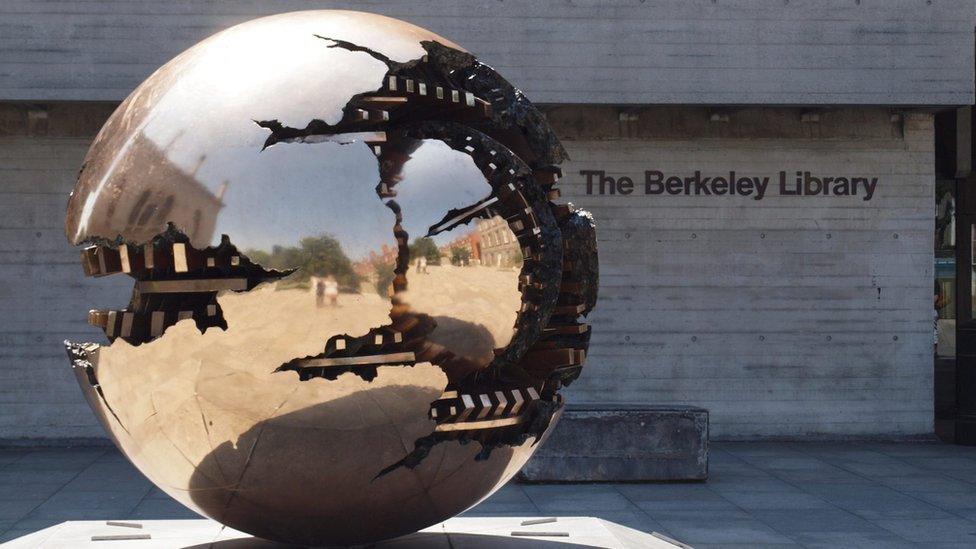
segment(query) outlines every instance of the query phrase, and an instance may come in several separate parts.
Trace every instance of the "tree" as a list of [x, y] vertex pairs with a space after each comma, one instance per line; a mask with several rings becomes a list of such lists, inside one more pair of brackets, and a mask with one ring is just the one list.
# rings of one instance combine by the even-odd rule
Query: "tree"
[[316, 237], [307, 237], [300, 240], [300, 250], [304, 260], [303, 270], [307, 270], [308, 274], [322, 277], [330, 275], [335, 277], [341, 287], [358, 292], [360, 281], [353, 268], [352, 262], [344, 252], [338, 240], [328, 234]]
[[245, 250], [244, 255], [253, 262], [266, 268], [272, 268], [272, 258], [271, 254], [263, 250], [249, 249], [250, 250]]
[[335, 277], [341, 288], [350, 291], [359, 291], [360, 278], [355, 272], [351, 261], [343, 250], [340, 242], [332, 235], [318, 235], [320, 236], [302, 238], [297, 247], [275, 245], [270, 253], [259, 250], [247, 250], [246, 255], [255, 262], [265, 267], [282, 270], [287, 269], [298, 269], [291, 279], [301, 282], [307, 281], [311, 276], [325, 277], [330, 275]]
[[415, 260], [421, 257], [425, 257], [429, 265], [436, 265], [440, 263], [440, 252], [432, 239], [428, 237], [417, 237], [409, 247], [410, 256], [411, 260]]
[[464, 247], [456, 246], [451, 247], [451, 261], [452, 265], [466, 265], [470, 257], [470, 250]]
[[394, 265], [377, 260], [372, 263], [372, 264], [376, 274], [375, 289], [380, 296], [386, 298], [389, 294], [390, 286], [395, 278]]

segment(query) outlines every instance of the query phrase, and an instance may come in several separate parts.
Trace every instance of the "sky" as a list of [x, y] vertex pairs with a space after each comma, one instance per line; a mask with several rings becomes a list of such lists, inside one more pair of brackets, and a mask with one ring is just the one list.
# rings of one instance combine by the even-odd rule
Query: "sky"
[[[308, 32], [293, 32], [284, 27], [252, 32], [226, 32], [183, 57], [179, 78], [160, 88], [160, 97], [138, 130], [163, 150], [173, 163], [194, 176], [214, 194], [225, 181], [227, 185], [211, 245], [227, 233], [238, 247], [268, 250], [274, 245], [295, 246], [302, 237], [330, 234], [340, 239], [348, 255], [356, 260], [384, 244], [395, 245], [393, 233], [394, 214], [374, 192], [379, 178], [376, 158], [365, 143], [280, 143], [262, 150], [269, 132], [254, 121], [275, 119], [293, 127], [304, 127], [312, 118], [334, 123], [341, 119], [343, 107], [353, 95], [381, 88], [388, 67], [366, 53], [327, 47], [329, 43]], [[439, 142], [426, 141], [405, 166], [396, 200], [404, 211], [404, 224], [412, 238], [422, 235], [450, 209], [472, 204], [488, 195], [491, 190], [471, 159]], [[404, 61], [421, 53], [418, 42], [389, 45], [403, 50]], [[328, 36], [342, 31], [341, 23], [329, 22]], [[457, 234], [453, 231], [438, 238], [447, 241]]]

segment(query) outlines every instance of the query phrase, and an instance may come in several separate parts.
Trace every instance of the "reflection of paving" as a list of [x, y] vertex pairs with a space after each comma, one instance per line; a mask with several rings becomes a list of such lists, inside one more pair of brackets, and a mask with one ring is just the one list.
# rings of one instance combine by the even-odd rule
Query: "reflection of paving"
[[446, 266], [428, 266], [428, 274], [418, 274], [415, 269], [408, 274], [408, 293], [406, 297], [416, 311], [425, 313], [439, 319], [438, 328], [431, 338], [434, 342], [447, 345], [457, 353], [489, 361], [492, 357], [492, 348], [505, 346], [511, 338], [516, 315], [521, 303], [521, 295], [518, 289], [518, 270], [477, 266], [461, 267]]
[[[198, 358], [211, 366], [266, 376], [280, 365], [294, 359], [322, 352], [329, 337], [345, 333], [354, 337], [366, 335], [370, 329], [390, 324], [390, 299], [364, 287], [361, 294], [339, 294], [337, 306], [316, 307], [315, 293], [305, 289], [284, 289], [277, 292], [270, 284], [245, 293], [225, 293], [218, 298], [229, 327], [228, 331], [212, 328], [200, 335], [189, 319], [170, 327], [164, 337], [134, 348], [123, 342], [101, 349], [104, 384], [111, 385], [109, 364], [143, 364], [160, 366], [159, 356], [166, 356], [165, 377], [176, 376], [172, 363], [192, 367], [185, 357]], [[430, 266], [427, 274], [409, 273], [409, 298], [414, 310], [434, 316], [439, 326], [429, 337], [431, 341], [445, 346], [456, 353], [479, 358], [486, 363], [492, 359], [492, 349], [508, 343], [520, 303], [517, 271], [475, 266], [470, 267]], [[275, 381], [288, 381], [290, 376], [272, 376]], [[246, 355], [247, 361], [232, 357]], [[140, 375], [148, 375], [146, 368]]]
[[[448, 266], [428, 266], [428, 274], [417, 273], [414, 266], [408, 274], [408, 292], [404, 296], [416, 312], [425, 313], [439, 319], [437, 332], [432, 339], [439, 343], [449, 339], [453, 347], [473, 355], [491, 358], [491, 348], [505, 345], [511, 337], [516, 314], [521, 304], [521, 295], [518, 289], [518, 271], [514, 269], [500, 269], [480, 266], [458, 267]], [[368, 285], [364, 285], [361, 294], [339, 294], [336, 308], [327, 303], [316, 310], [314, 294], [308, 290], [290, 289], [264, 294], [258, 300], [244, 299], [231, 295], [220, 297], [221, 303], [226, 309], [240, 303], [251, 308], [241, 316], [262, 319], [258, 311], [279, 311], [286, 313], [274, 318], [295, 326], [286, 326], [285, 333], [307, 333], [309, 326], [315, 326], [318, 333], [333, 335], [343, 332], [353, 336], [364, 335], [369, 329], [389, 324], [390, 300], [375, 293]], [[472, 325], [483, 327], [484, 335], [474, 330]], [[305, 317], [310, 312], [313, 318]]]
[[[669, 484], [509, 485], [467, 513], [466, 517], [593, 516], [645, 532], [657, 531], [696, 547], [973, 547], [976, 540], [976, 448], [916, 443], [713, 443], [710, 478], [707, 483]], [[116, 450], [104, 448], [0, 450], [0, 529], [2, 542], [69, 520], [138, 520], [199, 518], [153, 487]], [[557, 530], [550, 525], [536, 525], [538, 529]]]

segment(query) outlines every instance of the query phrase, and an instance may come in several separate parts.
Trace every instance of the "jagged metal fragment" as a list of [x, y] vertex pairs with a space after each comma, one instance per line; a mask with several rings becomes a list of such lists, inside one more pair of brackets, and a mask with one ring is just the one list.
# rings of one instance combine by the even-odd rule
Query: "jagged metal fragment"
[[96, 371], [97, 355], [100, 346], [93, 343], [77, 343], [66, 340], [63, 342], [73, 370], [91, 408], [102, 421], [106, 422], [105, 411], [112, 416], [120, 429], [126, 431], [118, 416], [105, 399], [105, 395], [98, 379]]
[[246, 292], [263, 283], [279, 280], [291, 274], [295, 269], [268, 269], [256, 264], [234, 246], [227, 235], [223, 235], [219, 245], [198, 249], [193, 247], [187, 235], [170, 223], [165, 231], [144, 244], [131, 244], [120, 237], [114, 241], [90, 239], [98, 243], [84, 248], [81, 255], [85, 275], [98, 277], [124, 273], [135, 279], [132, 297], [127, 307], [119, 311], [89, 311], [89, 323], [102, 328], [110, 342], [120, 338], [133, 345], [145, 343], [163, 335], [166, 329], [180, 321], [190, 319], [202, 333], [212, 327], [227, 329], [216, 295], [222, 291]]

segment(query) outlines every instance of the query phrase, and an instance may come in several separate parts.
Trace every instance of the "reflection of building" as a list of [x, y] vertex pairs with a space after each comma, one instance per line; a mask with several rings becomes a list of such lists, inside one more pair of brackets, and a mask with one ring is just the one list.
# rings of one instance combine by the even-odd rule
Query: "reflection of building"
[[216, 195], [194, 177], [205, 158], [201, 158], [193, 172], [188, 173], [169, 160], [166, 150], [158, 147], [152, 140], [140, 135], [129, 151], [127, 162], [154, 167], [146, 172], [144, 180], [137, 188], [143, 189], [140, 193], [126, 192], [126, 185], [120, 184], [107, 186], [105, 192], [113, 193], [110, 200], [95, 201], [95, 210], [89, 218], [88, 234], [112, 236], [123, 233], [131, 237], [145, 234], [145, 241], [154, 236], [160, 226], [169, 221], [183, 231], [195, 242], [211, 242], [219, 210], [222, 206], [221, 197], [226, 187], [226, 181], [219, 189]]
[[373, 265], [378, 264], [382, 264], [391, 265], [395, 264], [398, 256], [398, 248], [383, 244], [380, 249], [379, 254], [375, 251], [370, 251], [366, 259], [360, 262], [360, 264], [364, 264], [371, 270]]
[[482, 245], [479, 231], [473, 230], [465, 234], [459, 236], [443, 246], [439, 246], [438, 249], [442, 257], [451, 258], [453, 248], [459, 248], [467, 250], [469, 255], [468, 259], [469, 263], [479, 261], [482, 256]]
[[356, 275], [363, 279], [368, 279], [374, 272], [375, 268], [371, 262], [367, 259], [363, 259], [365, 260], [358, 261], [352, 264], [353, 270]]
[[482, 244], [482, 253], [481, 261], [482, 265], [504, 267], [517, 266], [521, 264], [521, 253], [517, 239], [503, 218], [497, 216], [487, 220], [478, 220], [478, 230]]
[[358, 276], [368, 279], [374, 276], [377, 266], [382, 265], [386, 265], [391, 266], [395, 265], [398, 255], [398, 248], [383, 244], [379, 252], [375, 251], [371, 251], [362, 259], [352, 264], [353, 270]]

